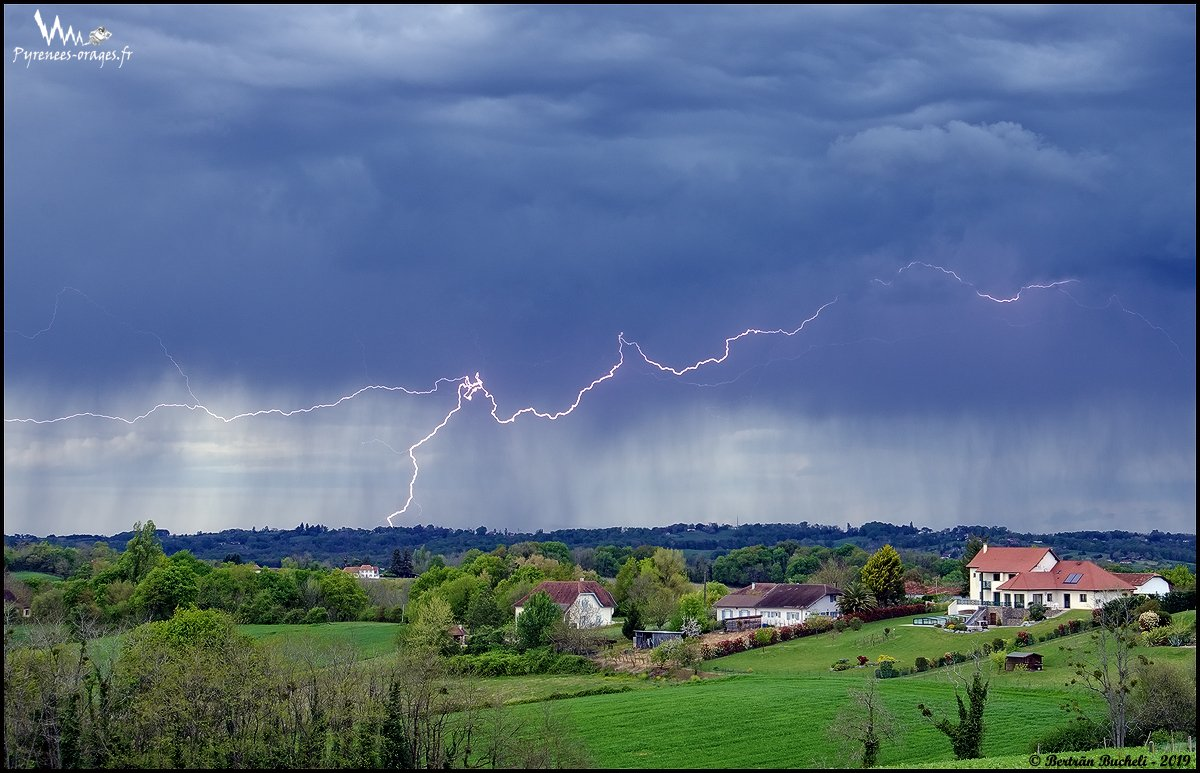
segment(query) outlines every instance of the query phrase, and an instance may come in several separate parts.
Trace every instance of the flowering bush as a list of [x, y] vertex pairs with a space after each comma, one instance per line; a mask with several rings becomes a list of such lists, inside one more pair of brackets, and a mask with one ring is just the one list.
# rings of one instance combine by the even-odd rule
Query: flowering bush
[[860, 654], [857, 658], [859, 666], [865, 666], [869, 662], [869, 658]]
[[1018, 646], [1029, 646], [1032, 642], [1032, 635], [1027, 631], [1022, 630], [1016, 633], [1016, 642]]
[[1161, 624], [1159, 615], [1152, 611], [1147, 611], [1138, 616], [1138, 624], [1142, 631], [1148, 631], [1160, 627]]

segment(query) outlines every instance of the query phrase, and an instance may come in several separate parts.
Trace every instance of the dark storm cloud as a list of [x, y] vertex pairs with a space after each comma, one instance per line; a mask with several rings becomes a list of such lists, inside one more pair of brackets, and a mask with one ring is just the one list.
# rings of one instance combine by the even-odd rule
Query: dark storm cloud
[[[847, 443], [819, 479], [825, 492], [856, 486], [853, 446], [899, 486], [872, 488], [851, 508], [864, 519], [905, 508], [947, 523], [995, 496], [997, 516], [1016, 522], [1037, 494], [1063, 513], [1161, 512], [1181, 529], [1194, 510], [1194, 472], [1174, 473], [1158, 500], [1143, 488], [1098, 491], [1080, 462], [1052, 475], [1067, 492], [1044, 492], [1020, 459], [1039, 458], [1043, 435], [1065, 433], [1122, 469], [1141, 465], [1163, 445], [1194, 462], [1195, 430], [1160, 416], [1124, 428], [1129, 447], [1099, 442], [1110, 431], [1095, 415], [1141, 415], [1145, 400], [1195, 416], [1195, 9], [1145, 8], [616, 8], [41, 8], [80, 28], [104, 24], [135, 57], [118, 71], [12, 62], [13, 47], [44, 47], [28, 6], [5, 8], [5, 329], [30, 333], [44, 328], [63, 285], [87, 295], [64, 294], [54, 330], [32, 341], [6, 334], [6, 415], [49, 415], [190, 398], [151, 330], [185, 369], [197, 396], [235, 410], [306, 405], [373, 381], [427, 388], [435, 378], [481, 372], [504, 406], [569, 404], [574, 392], [613, 364], [618, 331], [676, 364], [719, 354], [722, 340], [748, 326], [793, 327], [835, 296], [840, 299], [802, 338], [745, 344], [723, 368], [697, 375], [705, 389], [667, 387], [644, 367], [630, 369], [574, 428], [516, 436], [510, 459], [544, 459], [531, 437], [568, 459], [570, 447], [619, 479], [648, 469], [665, 478], [658, 495], [650, 478], [616, 501], [600, 483], [559, 468], [555, 492], [504, 466], [491, 487], [513, 492], [482, 519], [668, 520], [692, 507], [771, 519], [824, 519], [788, 505], [789, 495], [841, 523], [836, 495], [804, 494], [819, 484], [762, 484], [738, 475], [755, 456], [721, 440], [741, 415], [815, 439], [809, 447], [781, 449], [780, 458]], [[1005, 473], [916, 482], [896, 460], [957, 444], [976, 432], [993, 438], [969, 451]], [[405, 458], [362, 463], [352, 512], [312, 517], [370, 523], [406, 484]], [[367, 425], [321, 419], [329, 443], [354, 448], [381, 426], [401, 450], [429, 431], [421, 409], [389, 407]], [[38, 509], [32, 470], [54, 454], [48, 439], [6, 424], [6, 454], [32, 465], [6, 472], [6, 504]], [[709, 447], [731, 477], [670, 511], [680, 458]], [[1009, 296], [1026, 284], [1072, 278], [1079, 282], [999, 306], [929, 269], [895, 273], [913, 259], [952, 267], [987, 292]], [[221, 433], [163, 416], [154, 430], [181, 443], [178, 466], [221, 445]], [[264, 506], [224, 477], [221, 508], [248, 516]], [[125, 437], [91, 425], [63, 457]], [[428, 516], [446, 522], [473, 508], [428, 494]], [[125, 501], [147, 487], [117, 472], [104, 502]], [[611, 448], [641, 442], [608, 467], [585, 447]], [[887, 446], [885, 424], [915, 438], [905, 449]], [[473, 424], [459, 436], [504, 454]], [[432, 471], [429, 485], [445, 499], [455, 487]], [[312, 477], [340, 491], [349, 472]], [[472, 450], [482, 482], [494, 456]], [[183, 433], [214, 433], [199, 452]], [[88, 500], [55, 501], [59, 513]]]

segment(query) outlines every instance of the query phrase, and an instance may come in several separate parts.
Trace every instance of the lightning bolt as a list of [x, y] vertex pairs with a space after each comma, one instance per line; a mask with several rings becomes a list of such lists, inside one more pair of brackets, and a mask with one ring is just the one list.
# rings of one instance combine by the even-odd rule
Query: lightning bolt
[[[918, 267], [940, 272], [952, 278], [960, 284], [973, 290], [978, 297], [1000, 304], [1010, 304], [1019, 300], [1024, 292], [1028, 290], [1046, 290], [1060, 288], [1071, 284], [1078, 283], [1079, 280], [1070, 278], [1056, 281], [1045, 284], [1030, 284], [1022, 286], [1012, 297], [998, 297], [980, 290], [976, 285], [962, 277], [953, 270], [940, 266], [921, 261], [912, 261], [896, 271], [897, 276]], [[872, 281], [881, 285], [891, 287], [894, 281], [885, 281], [877, 278]]]
[[[627, 350], [634, 352], [644, 363], [665, 376], [680, 378], [707, 367], [721, 365], [729, 359], [736, 344], [746, 338], [762, 336], [797, 337], [839, 300], [838, 296], [821, 305], [795, 328], [764, 329], [748, 328], [724, 339], [723, 352], [685, 365], [667, 365], [649, 356], [638, 342], [626, 338], [623, 332], [618, 334], [616, 360], [609, 369], [577, 391], [573, 400], [567, 407], [554, 411], [525, 406], [507, 415], [502, 414], [498, 399], [485, 386], [481, 375], [437, 379], [429, 389], [412, 389], [401, 386], [376, 384], [365, 386], [332, 401], [295, 409], [269, 408], [224, 415], [202, 404], [193, 393], [186, 373], [158, 335], [123, 324], [138, 333], [153, 336], [164, 354], [184, 379], [193, 403], [161, 403], [140, 414], [130, 417], [91, 412], [80, 412], [48, 419], [26, 418], [4, 418], [5, 423], [53, 424], [86, 418], [114, 421], [133, 425], [160, 411], [181, 410], [202, 413], [215, 420], [226, 423], [272, 415], [289, 417], [333, 409], [368, 392], [397, 392], [412, 396], [429, 396], [452, 384], [455, 390], [455, 404], [429, 432], [401, 452], [379, 438], [364, 442], [380, 444], [395, 454], [408, 457], [412, 469], [403, 506], [385, 517], [389, 526], [393, 526], [393, 519], [403, 515], [414, 505], [416, 485], [421, 470], [417, 451], [439, 434], [466, 405], [478, 397], [490, 405], [489, 415], [499, 425], [509, 425], [526, 416], [554, 422], [572, 414], [583, 402], [586, 396], [602, 384], [615, 378], [626, 362]], [[913, 261], [896, 270], [897, 277], [918, 268], [937, 272], [972, 290], [978, 298], [997, 304], [1015, 304], [1028, 290], [1058, 291], [1079, 305], [1089, 309], [1063, 289], [1080, 281], [1071, 278], [1022, 286], [1011, 297], [1002, 297], [983, 291], [951, 269], [921, 261]], [[57, 295], [50, 321], [46, 327], [32, 334], [6, 329], [5, 333], [18, 335], [33, 341], [54, 327], [64, 292], [74, 292], [111, 317], [116, 318], [81, 292], [72, 288], [65, 288]], [[1142, 315], [1125, 307], [1114, 294], [1104, 308], [1116, 307], [1166, 336], [1182, 357], [1182, 352], [1164, 329], [1153, 324]], [[896, 280], [885, 281], [877, 278], [871, 281], [890, 288]]]

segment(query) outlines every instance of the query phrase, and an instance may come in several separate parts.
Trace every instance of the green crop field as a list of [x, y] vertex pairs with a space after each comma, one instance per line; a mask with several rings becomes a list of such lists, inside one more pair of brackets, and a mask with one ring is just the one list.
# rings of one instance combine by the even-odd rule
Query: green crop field
[[238, 625], [238, 630], [253, 638], [272, 645], [310, 641], [319, 646], [344, 645], [352, 650], [357, 661], [366, 660], [395, 652], [397, 648], [396, 637], [404, 625], [395, 623], [359, 622], [345, 622], [314, 625]]

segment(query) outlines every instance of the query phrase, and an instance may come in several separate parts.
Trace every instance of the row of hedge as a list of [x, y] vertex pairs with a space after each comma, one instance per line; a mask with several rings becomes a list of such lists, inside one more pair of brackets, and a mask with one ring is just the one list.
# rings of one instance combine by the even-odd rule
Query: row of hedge
[[492, 651], [475, 655], [467, 654], [450, 656], [447, 660], [447, 665], [452, 672], [463, 675], [483, 677], [504, 676], [520, 676], [538, 674], [595, 674], [598, 668], [591, 660], [580, 656], [555, 653], [548, 648], [537, 648], [521, 653], [506, 651]]
[[790, 640], [818, 634], [832, 629], [832, 622], [825, 617], [822, 622], [816, 625], [799, 624], [787, 626], [761, 628], [746, 635], [703, 645], [701, 649], [702, 658], [706, 660], [725, 656]]
[[928, 608], [926, 604], [921, 603], [879, 608], [875, 609], [858, 611], [847, 614], [846, 617], [855, 617], [867, 623], [891, 618], [925, 614]]

